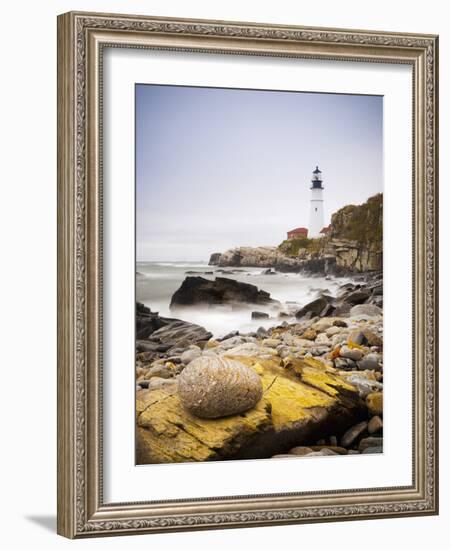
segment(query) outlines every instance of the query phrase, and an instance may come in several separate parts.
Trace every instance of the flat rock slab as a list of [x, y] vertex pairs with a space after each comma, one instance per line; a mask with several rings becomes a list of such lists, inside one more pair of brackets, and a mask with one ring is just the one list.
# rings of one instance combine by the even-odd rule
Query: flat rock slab
[[137, 427], [137, 464], [187, 462], [247, 458], [268, 458], [276, 454], [284, 453], [308, 439], [319, 438], [328, 433], [342, 433], [362, 417], [364, 406], [355, 387], [347, 383], [319, 361], [314, 359], [296, 360], [292, 364], [284, 360], [282, 365], [280, 358], [262, 359], [245, 356], [230, 356], [255, 370], [260, 377], [263, 387], [263, 397], [254, 408], [244, 413], [217, 419], [199, 419], [183, 408], [179, 399], [176, 381], [155, 389], [141, 390], [137, 393], [136, 417]]

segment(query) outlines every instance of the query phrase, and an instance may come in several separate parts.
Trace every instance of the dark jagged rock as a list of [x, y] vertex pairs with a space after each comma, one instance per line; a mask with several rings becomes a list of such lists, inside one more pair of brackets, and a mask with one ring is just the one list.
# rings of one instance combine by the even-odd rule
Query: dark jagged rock
[[195, 324], [180, 320], [170, 320], [170, 322], [153, 333], [150, 338], [150, 342], [156, 342], [159, 344], [168, 345], [169, 349], [177, 347], [178, 348], [185, 348], [190, 345], [208, 341], [212, 336], [212, 334], [204, 328]]
[[265, 313], [266, 312], [253, 311], [251, 314], [251, 319], [255, 320], [256, 319], [265, 319], [269, 318], [269, 314]]
[[212, 255], [211, 253], [210, 259], [208, 265], [215, 266], [215, 265], [219, 265], [220, 257], [221, 257], [221, 253], [213, 253]]
[[170, 322], [170, 320], [159, 316], [158, 312], [151, 312], [150, 308], [146, 307], [143, 303], [136, 302], [136, 337], [138, 340], [147, 338], [155, 331]]
[[313, 316], [319, 316], [325, 308], [327, 308], [329, 301], [324, 297], [320, 297], [307, 304], [294, 315], [299, 319], [308, 315]]
[[202, 327], [198, 325], [177, 319], [162, 317], [156, 312], [152, 312], [148, 307], [141, 303], [136, 302], [136, 350], [138, 353], [147, 352], [151, 355], [163, 354], [172, 348], [179, 347], [183, 348], [191, 344], [196, 344], [200, 342], [205, 342], [211, 338], [212, 334]]
[[371, 297], [370, 292], [368, 292], [364, 290], [357, 290], [353, 292], [346, 296], [346, 301], [354, 305], [363, 303], [368, 299]]
[[271, 298], [269, 293], [258, 289], [255, 285], [244, 283], [228, 278], [218, 277], [213, 281], [200, 277], [186, 277], [179, 289], [173, 294], [170, 306], [171, 309], [179, 307], [198, 305], [206, 305], [210, 306], [235, 303], [250, 304], [272, 305], [279, 304], [279, 302]]

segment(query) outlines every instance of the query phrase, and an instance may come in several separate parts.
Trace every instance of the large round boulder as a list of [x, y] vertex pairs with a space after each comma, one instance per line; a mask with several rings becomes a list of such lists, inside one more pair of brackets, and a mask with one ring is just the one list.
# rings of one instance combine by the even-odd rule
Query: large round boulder
[[181, 403], [188, 411], [201, 418], [217, 418], [241, 413], [255, 406], [262, 396], [263, 388], [259, 375], [252, 369], [235, 360], [219, 357], [202, 356], [192, 361], [182, 372], [178, 378], [178, 392]]

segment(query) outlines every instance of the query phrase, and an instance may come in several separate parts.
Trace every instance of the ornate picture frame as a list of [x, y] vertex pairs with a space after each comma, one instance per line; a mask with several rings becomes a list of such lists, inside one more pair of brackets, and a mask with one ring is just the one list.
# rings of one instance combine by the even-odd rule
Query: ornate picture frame
[[[438, 256], [438, 37], [431, 35], [269, 25], [262, 24], [71, 12], [58, 16], [58, 533], [69, 538], [174, 531], [427, 515], [438, 514], [438, 348], [437, 344]], [[102, 56], [105, 47], [232, 54], [402, 64], [411, 65], [413, 78], [412, 224], [413, 246], [413, 473], [411, 486], [354, 489], [196, 499], [153, 500], [151, 493], [145, 502], [107, 503], [103, 499], [102, 334], [103, 315], [102, 212], [103, 161], [102, 156]]]

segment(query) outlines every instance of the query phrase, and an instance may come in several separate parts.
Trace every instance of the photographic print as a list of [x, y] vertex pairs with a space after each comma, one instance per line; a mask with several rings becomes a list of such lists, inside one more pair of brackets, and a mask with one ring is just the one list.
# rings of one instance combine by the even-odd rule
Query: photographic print
[[58, 16], [58, 533], [71, 538], [429, 515], [438, 514], [438, 358], [437, 354], [438, 286], [438, 35], [113, 14], [71, 12]]
[[136, 193], [136, 460], [138, 464], [171, 463], [245, 459], [336, 457], [383, 452], [383, 100], [381, 96], [137, 84], [135, 89]]

